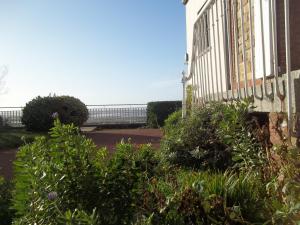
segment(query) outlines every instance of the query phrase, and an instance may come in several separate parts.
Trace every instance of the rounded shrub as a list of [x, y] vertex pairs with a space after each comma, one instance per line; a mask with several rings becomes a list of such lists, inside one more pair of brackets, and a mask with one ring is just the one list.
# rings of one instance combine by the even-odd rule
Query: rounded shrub
[[227, 168], [231, 163], [231, 153], [229, 150], [228, 146], [221, 142], [216, 132], [217, 127], [213, 125], [212, 116], [215, 110], [215, 107], [207, 107], [199, 110], [195, 110], [191, 115], [183, 120], [183, 121], [170, 126], [169, 121], [165, 130], [165, 135], [161, 143], [162, 152], [165, 160], [173, 164], [200, 169], [215, 169], [222, 170]]
[[164, 126], [164, 122], [168, 117], [169, 115], [178, 110], [182, 107], [182, 102], [180, 101], [160, 101], [156, 102], [149, 102], [147, 105], [147, 124], [149, 127], [156, 128]]
[[86, 106], [79, 99], [69, 96], [53, 96], [41, 97], [39, 96], [27, 103], [23, 111], [22, 122], [26, 127], [27, 130], [34, 131], [48, 131], [53, 125], [53, 114], [57, 113], [59, 118], [62, 123], [66, 124], [70, 124], [72, 123], [77, 126], [81, 126], [88, 118], [88, 111]]

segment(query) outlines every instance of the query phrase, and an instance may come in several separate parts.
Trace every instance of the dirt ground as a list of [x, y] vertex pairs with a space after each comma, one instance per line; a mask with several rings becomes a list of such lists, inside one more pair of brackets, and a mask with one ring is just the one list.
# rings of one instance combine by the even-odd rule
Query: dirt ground
[[[107, 129], [109, 130], [94, 131], [86, 133], [86, 137], [92, 138], [96, 145], [100, 147], [105, 146], [112, 152], [115, 150], [115, 144], [119, 142], [123, 139], [126, 140], [131, 137], [131, 142], [135, 144], [144, 144], [151, 143], [155, 148], [159, 147], [162, 135], [162, 131], [158, 129], [118, 129], [120, 130], [114, 129]], [[16, 155], [17, 149], [10, 149], [6, 150], [0, 150], [0, 175], [3, 176], [7, 179], [12, 179], [13, 175], [12, 165]]]

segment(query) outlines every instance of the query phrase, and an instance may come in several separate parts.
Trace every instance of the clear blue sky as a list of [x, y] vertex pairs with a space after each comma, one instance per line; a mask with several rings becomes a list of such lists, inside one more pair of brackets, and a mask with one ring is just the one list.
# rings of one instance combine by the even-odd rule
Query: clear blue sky
[[0, 95], [0, 106], [21, 106], [34, 97], [39, 95], [44, 96], [53, 93], [60, 95], [70, 95], [80, 98], [85, 104], [130, 103], [144, 103], [154, 100], [175, 100], [181, 98], [181, 72], [184, 68], [185, 38], [185, 18], [184, 7], [179, 0], [17, 0], [0, 0], [0, 65], [7, 65], [9, 72], [5, 79], [8, 93]]

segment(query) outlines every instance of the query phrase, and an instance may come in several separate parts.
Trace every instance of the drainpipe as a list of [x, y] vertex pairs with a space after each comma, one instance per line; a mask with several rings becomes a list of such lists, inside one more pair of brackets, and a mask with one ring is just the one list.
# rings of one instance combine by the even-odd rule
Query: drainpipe
[[186, 83], [187, 79], [185, 75], [185, 71], [182, 71], [182, 79], [181, 81], [183, 85], [183, 90], [182, 105], [182, 118], [185, 118], [186, 116]]

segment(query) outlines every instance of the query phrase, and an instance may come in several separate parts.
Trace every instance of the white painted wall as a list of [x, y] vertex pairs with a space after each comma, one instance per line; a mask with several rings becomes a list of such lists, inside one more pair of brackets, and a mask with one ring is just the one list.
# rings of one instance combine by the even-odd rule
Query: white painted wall
[[[214, 12], [214, 18], [211, 13], [209, 17], [210, 35], [209, 34], [210, 41], [210, 49], [203, 57], [202, 64], [205, 60], [205, 65], [199, 64], [202, 70], [202, 74], [206, 73], [206, 80], [209, 80], [209, 89], [216, 91], [218, 86], [219, 92], [222, 85], [224, 92], [226, 88], [226, 82], [224, 50], [224, 35], [222, 29], [222, 24], [221, 17], [222, 11], [220, 1], [218, 1], [218, 10], [219, 28], [219, 32], [217, 32], [217, 28], [216, 21], [217, 20], [216, 13], [216, 7], [213, 8]], [[193, 52], [193, 41], [194, 25], [199, 17], [198, 12], [210, 1], [206, 0], [189, 0], [186, 6], [186, 19], [187, 41], [187, 53], [189, 54], [189, 58], [188, 71], [187, 75], [189, 75], [191, 70], [191, 63]], [[196, 82], [194, 83], [198, 84], [201, 79], [200, 74], [195, 78]], [[196, 90], [196, 96], [201, 98], [201, 90]], [[215, 24], [214, 28], [215, 34], [215, 42], [213, 36], [213, 19]], [[220, 52], [218, 50], [218, 42], [217, 35], [219, 36]], [[223, 80], [220, 79], [220, 73], [222, 73]], [[197, 86], [195, 87], [199, 89], [201, 87]], [[211, 74], [215, 74], [212, 78]], [[192, 79], [188, 82], [191, 83]], [[218, 85], [216, 84], [218, 79]], [[221, 56], [219, 59], [219, 54]]]
[[[261, 22], [260, 5], [260, 1], [262, 1], [262, 8], [264, 24], [263, 26], [264, 36], [265, 62], [266, 76], [272, 74], [272, 56], [271, 52], [272, 46], [269, 5], [270, 0], [251, 0], [254, 8], [254, 17], [255, 61], [255, 66], [256, 78], [260, 78], [263, 77], [263, 62], [261, 30], [260, 24]], [[224, 43], [225, 35], [222, 31], [221, 20], [221, 0], [217, 0], [218, 4], [219, 23], [219, 32], [217, 32], [217, 28], [215, 24], [214, 28], [215, 30], [215, 35], [219, 35], [220, 41], [221, 68], [219, 65], [219, 54], [217, 41], [217, 37], [215, 37], [215, 42], [216, 46], [214, 46], [213, 34], [212, 27], [212, 19], [210, 16], [210, 42], [211, 46], [210, 51], [205, 55], [206, 59], [209, 66], [212, 65], [212, 70], [207, 71], [207, 67], [206, 69], [207, 73], [214, 75], [213, 80], [210, 76], [210, 85], [209, 83], [210, 90], [214, 89], [215, 93], [217, 88], [216, 77], [218, 75], [219, 85], [219, 90], [221, 90], [221, 84], [225, 92], [226, 88], [226, 84], [227, 74], [225, 74], [225, 63], [224, 50], [225, 52]], [[191, 63], [193, 52], [193, 32], [194, 25], [197, 20], [199, 16], [198, 13], [210, 0], [189, 0], [186, 6], [186, 18], [187, 52], [189, 55], [189, 59], [188, 70], [187, 75], [189, 75], [191, 70]], [[196, 91], [196, 96], [201, 98], [201, 91]], [[216, 48], [216, 52], [217, 62], [215, 61], [214, 52], [214, 48]], [[219, 73], [222, 72], [222, 82], [220, 82]], [[214, 7], [214, 19], [216, 22], [216, 12]], [[196, 80], [199, 80], [200, 78], [196, 76]], [[210, 58], [210, 54], [212, 54], [212, 58]], [[192, 79], [189, 82], [191, 85]], [[197, 85], [196, 88], [200, 88]]]
[[198, 17], [197, 13], [198, 13], [201, 8], [207, 1], [208, 0], [189, 0], [187, 4], [186, 5], [186, 26], [187, 44], [187, 52], [191, 58], [192, 49], [193, 31], [193, 27]]

